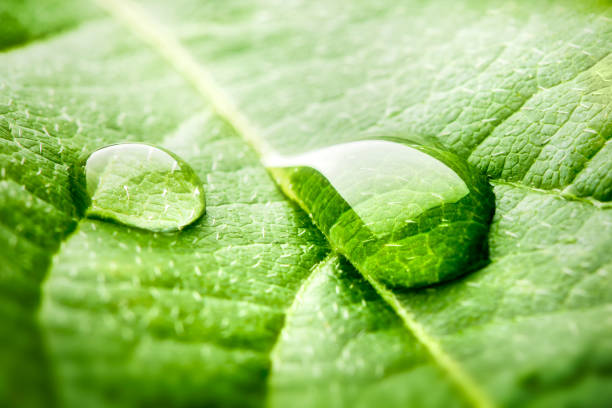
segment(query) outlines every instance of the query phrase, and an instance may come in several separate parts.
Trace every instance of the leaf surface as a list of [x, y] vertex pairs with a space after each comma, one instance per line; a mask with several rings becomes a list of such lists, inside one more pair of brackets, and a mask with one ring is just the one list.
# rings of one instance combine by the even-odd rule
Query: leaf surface
[[[12, 339], [6, 355], [18, 355], [3, 367], [4, 374], [26, 361], [38, 375], [34, 393], [1, 391], [11, 401], [29, 398], [34, 405], [40, 390], [56, 391], [59, 405], [221, 404], [282, 406], [293, 400], [312, 405], [342, 406], [384, 401], [397, 406], [491, 406], [604, 406], [611, 398], [610, 245], [612, 179], [609, 148], [612, 70], [610, 12], [605, 2], [419, 2], [362, 4], [358, 2], [196, 4], [185, 0], [123, 7], [113, 1], [105, 3], [112, 17], [99, 17], [98, 11], [85, 11], [74, 18], [83, 24], [63, 34], [2, 53], [2, 195], [4, 257], [2, 279], [7, 321], [29, 326], [1, 332], [8, 338], [32, 337], [38, 285], [60, 240], [72, 230], [83, 211], [82, 191], [74, 169], [93, 149], [125, 140], [159, 144], [186, 159], [206, 184], [208, 216], [183, 232], [156, 235], [101, 221], [82, 220], [56, 256], [46, 282], [40, 319], [49, 340], [48, 354], [36, 339], [25, 351]], [[360, 279], [350, 265], [329, 254], [328, 245], [306, 216], [280, 194], [257, 159], [269, 150], [290, 153], [378, 134], [432, 138], [468, 160], [494, 181], [496, 212], [489, 238], [491, 264], [462, 279], [425, 290], [400, 291]], [[47, 36], [66, 26], [50, 24]], [[129, 23], [123, 29], [113, 19]]]

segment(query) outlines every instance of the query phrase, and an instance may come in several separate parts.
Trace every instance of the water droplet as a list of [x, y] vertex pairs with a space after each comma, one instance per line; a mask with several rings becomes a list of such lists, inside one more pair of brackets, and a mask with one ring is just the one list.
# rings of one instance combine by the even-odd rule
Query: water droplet
[[493, 210], [494, 198], [487, 180], [459, 157], [440, 149], [393, 139], [381, 139], [353, 142], [332, 146], [289, 157], [276, 156], [267, 159], [265, 164], [284, 192], [307, 212], [337, 252], [341, 253], [365, 276], [381, 280], [392, 286], [415, 287], [427, 285], [453, 278], [467, 271], [486, 256], [486, 239]]
[[154, 231], [167, 231], [181, 229], [201, 216], [205, 210], [205, 198], [201, 181], [190, 166], [183, 160], [169, 151], [150, 145], [138, 143], [122, 143], [104, 147], [92, 153], [85, 164], [85, 173], [87, 190], [91, 203], [86, 215], [97, 218], [111, 219], [127, 225]]

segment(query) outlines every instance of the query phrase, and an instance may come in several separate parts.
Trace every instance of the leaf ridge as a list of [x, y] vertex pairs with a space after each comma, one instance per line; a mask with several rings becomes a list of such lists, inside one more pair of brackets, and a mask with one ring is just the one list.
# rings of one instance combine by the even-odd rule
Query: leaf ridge
[[217, 115], [224, 119], [234, 127], [258, 154], [261, 159], [274, 151], [266, 141], [257, 136], [258, 133], [253, 124], [238, 109], [232, 100], [215, 82], [210, 72], [201, 67], [189, 52], [172, 36], [167, 33], [163, 26], [152, 20], [142, 8], [131, 2], [125, 2], [117, 0], [98, 0], [98, 3], [112, 15], [123, 22], [145, 42], [158, 52], [187, 80], [195, 87], [198, 92], [206, 98]]
[[[330, 263], [334, 261], [337, 256], [332, 250], [331, 252], [322, 260], [312, 267], [311, 272], [307, 278], [303, 280], [298, 290], [295, 295], [292, 303], [288, 310], [285, 313], [282, 326], [278, 332], [277, 338], [270, 352], [270, 364], [272, 368], [279, 364], [275, 362], [278, 358], [278, 351], [283, 333], [287, 324], [289, 317], [293, 312], [295, 306], [298, 302], [300, 298], [311, 283], [317, 277], [317, 272]], [[271, 376], [268, 374], [266, 381], [267, 388], [270, 389]]]
[[367, 274], [362, 274], [388, 304], [394, 309], [396, 313], [400, 316], [406, 327], [424, 346], [437, 364], [444, 369], [472, 405], [479, 408], [492, 408], [496, 407], [490, 397], [459, 364], [459, 363], [446, 353], [441, 344], [432, 336], [427, 331], [416, 319], [414, 315], [404, 306], [391, 290]]
[[601, 201], [591, 197], [578, 197], [563, 190], [553, 189], [543, 189], [516, 182], [501, 180], [503, 179], [493, 179], [489, 181], [493, 186], [500, 185], [521, 189], [527, 191], [552, 196], [561, 199], [583, 203], [591, 205], [599, 209], [612, 208], [612, 203]]

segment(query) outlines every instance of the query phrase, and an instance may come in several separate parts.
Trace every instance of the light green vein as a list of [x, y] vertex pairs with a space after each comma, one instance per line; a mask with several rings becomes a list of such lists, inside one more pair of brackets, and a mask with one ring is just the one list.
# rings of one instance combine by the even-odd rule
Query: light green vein
[[113, 16], [124, 23], [124, 24], [158, 52], [185, 78], [195, 87], [197, 91], [207, 99], [215, 113], [229, 122], [262, 158], [272, 153], [273, 149], [263, 139], [258, 136], [258, 132], [254, 125], [240, 111], [232, 100], [216, 83], [211, 74], [196, 61], [186, 48], [161, 25], [148, 16], [140, 6], [129, 1], [117, 0], [95, 0]]
[[[203, 68], [183, 45], [166, 30], [164, 26], [155, 21], [139, 6], [130, 1], [120, 0], [97, 0], [97, 2], [115, 18], [121, 21], [143, 40], [158, 52], [208, 100], [215, 113], [230, 123], [243, 138], [257, 153], [262, 161], [275, 153], [269, 144], [259, 136], [258, 130], [238, 108], [231, 98], [216, 83], [209, 71]], [[426, 329], [417, 321], [411, 312], [405, 309], [395, 295], [381, 283], [369, 276], [364, 275], [377, 292], [389, 303], [402, 319], [405, 325], [426, 348], [436, 363], [447, 372], [450, 378], [458, 387], [473, 406], [481, 408], [491, 408], [495, 406], [487, 394], [461, 366], [449, 355], [444, 350], [439, 342], [427, 333]]]
[[416, 319], [412, 312], [406, 309], [392, 291], [387, 288], [386, 286], [370, 276], [363, 274], [366, 279], [389, 305], [390, 305], [401, 318], [405, 325], [412, 333], [426, 348], [432, 357], [447, 373], [451, 379], [461, 390], [472, 405], [479, 408], [493, 408], [496, 406], [488, 395], [460, 365], [449, 355], [445, 351], [440, 343], [433, 337], [426, 330]]

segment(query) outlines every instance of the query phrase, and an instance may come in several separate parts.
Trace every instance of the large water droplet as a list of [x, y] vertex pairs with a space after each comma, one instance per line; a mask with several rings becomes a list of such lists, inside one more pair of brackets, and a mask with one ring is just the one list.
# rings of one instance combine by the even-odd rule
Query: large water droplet
[[285, 193], [307, 211], [315, 223], [327, 237], [334, 249], [345, 256], [363, 274], [383, 281], [393, 286], [416, 287], [435, 283], [455, 277], [467, 271], [486, 256], [486, 239], [493, 210], [493, 196], [487, 180], [456, 155], [434, 148], [393, 139], [383, 139], [352, 142], [328, 147], [289, 157], [270, 157], [265, 164]]
[[98, 218], [111, 219], [127, 225], [154, 231], [167, 231], [181, 229], [201, 216], [205, 210], [205, 197], [201, 181], [189, 165], [175, 154], [154, 146], [138, 143], [122, 143], [101, 148], [90, 155], [85, 165], [86, 186], [91, 203], [86, 215]]

